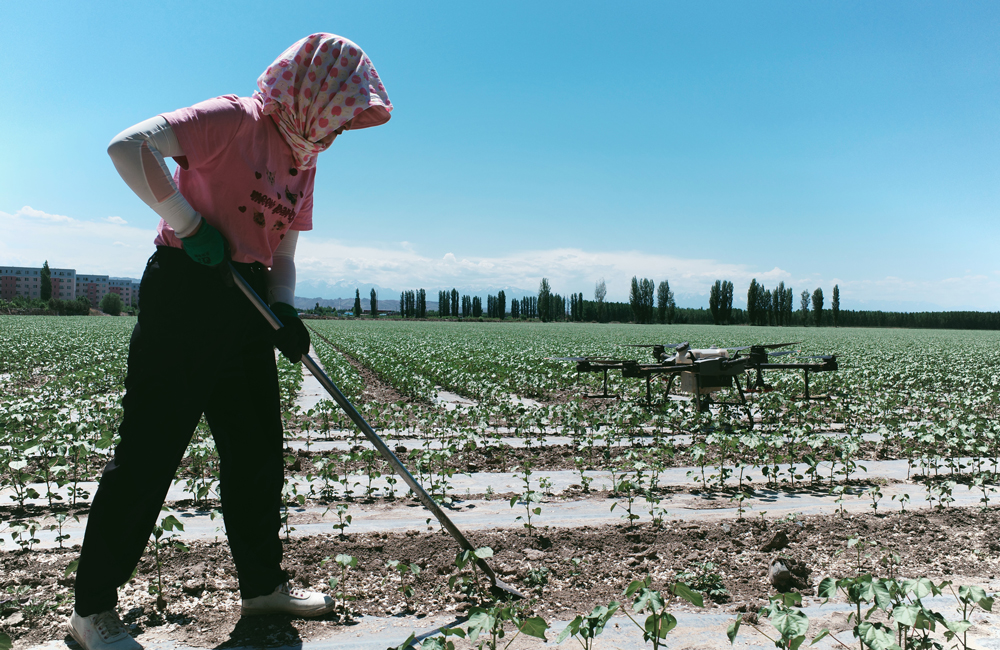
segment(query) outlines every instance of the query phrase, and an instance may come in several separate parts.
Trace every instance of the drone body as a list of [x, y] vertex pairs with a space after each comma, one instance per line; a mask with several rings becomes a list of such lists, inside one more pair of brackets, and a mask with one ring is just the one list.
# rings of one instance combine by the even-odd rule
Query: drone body
[[[619, 397], [607, 392], [607, 374], [609, 370], [620, 370], [624, 378], [644, 378], [646, 382], [647, 402], [652, 402], [651, 378], [657, 374], [667, 381], [666, 395], [669, 394], [675, 379], [680, 377], [679, 391], [693, 397], [699, 411], [704, 411], [712, 401], [711, 394], [735, 386], [741, 398], [741, 404], [747, 404], [745, 393], [768, 390], [762, 376], [765, 370], [802, 370], [805, 375], [805, 399], [819, 399], [823, 397], [809, 395], [809, 372], [836, 371], [838, 367], [835, 354], [804, 358], [821, 360], [816, 363], [772, 363], [770, 357], [791, 354], [796, 351], [769, 352], [775, 348], [786, 347], [796, 343], [755, 345], [738, 348], [691, 348], [687, 342], [678, 344], [631, 346], [652, 348], [655, 363], [641, 363], [637, 360], [627, 360], [591, 357], [562, 358], [577, 362], [577, 372], [604, 372], [604, 394], [585, 396], [595, 398]], [[739, 378], [745, 374], [746, 390]], [[752, 387], [750, 373], [757, 373]]]

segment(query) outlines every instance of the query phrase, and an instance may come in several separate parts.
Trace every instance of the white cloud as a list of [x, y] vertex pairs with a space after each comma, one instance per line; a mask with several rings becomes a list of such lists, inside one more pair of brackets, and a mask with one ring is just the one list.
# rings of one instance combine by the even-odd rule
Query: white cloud
[[[296, 258], [299, 282], [316, 288], [341, 283], [375, 284], [392, 289], [462, 287], [480, 291], [504, 286], [533, 290], [543, 276], [548, 278], [556, 292], [581, 292], [590, 299], [597, 279], [606, 278], [609, 300], [626, 300], [631, 276], [667, 279], [684, 304], [707, 304], [708, 287], [718, 278], [734, 282], [737, 304], [744, 304], [747, 285], [753, 277], [770, 288], [782, 281], [799, 291], [822, 286], [828, 304], [834, 284], [840, 284], [842, 308], [939, 309], [969, 309], [996, 310], [1000, 304], [1000, 274], [974, 274], [923, 281], [891, 276], [880, 278], [820, 277], [813, 274], [800, 274], [778, 267], [767, 269], [706, 259], [688, 259], [666, 254], [654, 254], [631, 251], [605, 251], [568, 248], [517, 252], [497, 257], [459, 257], [450, 252], [438, 257], [423, 255], [408, 241], [392, 246], [353, 246], [337, 240], [322, 240], [305, 233], [300, 237]], [[0, 211], [0, 264], [39, 267], [45, 259], [56, 268], [75, 268], [78, 272], [140, 277], [154, 244], [153, 217], [148, 229], [131, 226], [120, 216], [91, 221], [51, 214], [26, 206], [12, 214]]]
[[500, 257], [458, 257], [450, 252], [438, 258], [421, 255], [408, 246], [397, 248], [355, 247], [336, 240], [318, 240], [304, 233], [299, 241], [296, 259], [299, 281], [318, 286], [355, 282], [399, 289], [424, 286], [431, 289], [453, 286], [473, 288], [516, 287], [530, 290], [538, 286], [541, 277], [547, 277], [556, 291], [564, 293], [581, 291], [590, 299], [595, 282], [602, 277], [607, 281], [609, 300], [627, 300], [631, 276], [650, 277], [657, 281], [667, 278], [676, 295], [686, 297], [684, 304], [707, 304], [708, 289], [717, 278], [734, 282], [737, 304], [745, 304], [746, 290], [752, 278], [770, 288], [781, 282], [796, 289], [796, 298], [801, 290], [823, 287], [828, 305], [834, 283], [840, 286], [842, 308], [879, 308], [880, 303], [904, 309], [997, 309], [1000, 281], [980, 274], [932, 281], [916, 281], [893, 277], [877, 279], [823, 278], [814, 274], [798, 275], [779, 267], [766, 269], [708, 259], [687, 259], [670, 255], [622, 251], [589, 251], [571, 248], [520, 252]]
[[128, 226], [126, 221], [118, 216], [95, 221], [81, 220], [67, 216], [51, 214], [26, 206], [12, 214], [0, 211], [0, 260], [4, 264], [18, 266], [41, 266], [46, 259], [53, 268], [73, 268], [82, 273], [95, 273], [141, 278], [146, 261], [154, 250], [153, 242], [156, 230]]

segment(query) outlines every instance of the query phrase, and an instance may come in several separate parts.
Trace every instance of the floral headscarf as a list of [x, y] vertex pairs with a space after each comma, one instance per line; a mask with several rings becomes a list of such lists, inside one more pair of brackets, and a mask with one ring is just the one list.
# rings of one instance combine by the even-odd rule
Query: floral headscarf
[[316, 155], [326, 148], [319, 141], [353, 118], [350, 129], [355, 130], [381, 125], [388, 121], [393, 107], [378, 75], [370, 60], [358, 46], [349, 40], [332, 34], [318, 33], [299, 40], [279, 56], [257, 80], [263, 113], [271, 116], [292, 151], [297, 167], [302, 170], [314, 168]]

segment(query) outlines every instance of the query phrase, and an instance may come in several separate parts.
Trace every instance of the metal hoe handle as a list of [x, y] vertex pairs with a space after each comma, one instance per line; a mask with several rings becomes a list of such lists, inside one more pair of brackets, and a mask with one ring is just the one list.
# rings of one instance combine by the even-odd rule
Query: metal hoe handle
[[[476, 550], [439, 506], [414, 478], [398, 458], [334, 383], [308, 354], [302, 354], [301, 361], [351, 419], [424, 505], [459, 544], [465, 550]], [[230, 262], [229, 266], [236, 284], [275, 330], [282, 328], [282, 323], [239, 273]], [[524, 597], [519, 591], [501, 581], [489, 565], [482, 559], [477, 559], [477, 564], [489, 578], [494, 586], [517, 597]]]

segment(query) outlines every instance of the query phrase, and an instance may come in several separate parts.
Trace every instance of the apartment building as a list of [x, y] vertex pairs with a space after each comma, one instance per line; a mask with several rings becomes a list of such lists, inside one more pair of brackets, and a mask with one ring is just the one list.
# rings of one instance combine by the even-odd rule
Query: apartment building
[[[32, 299], [40, 298], [41, 284], [41, 268], [0, 266], [0, 299], [11, 300], [16, 296], [21, 296]], [[52, 296], [64, 300], [71, 300], [76, 298], [76, 271], [72, 269], [62, 269], [50, 268], [50, 276], [52, 287]]]
[[110, 278], [106, 275], [77, 275], [76, 298], [86, 296], [89, 300], [91, 305], [95, 307], [99, 305], [100, 301], [109, 291], [109, 284]]
[[108, 282], [108, 291], [118, 293], [120, 296], [124, 305], [129, 306], [133, 306], [138, 305], [139, 299], [139, 291], [140, 281], [129, 278], [119, 278], [111, 277]]
[[[73, 269], [64, 269], [50, 268], [51, 297], [61, 300], [72, 300], [84, 296], [88, 298], [92, 306], [97, 307], [104, 296], [110, 292], [119, 293], [125, 306], [138, 306], [140, 280], [120, 277], [110, 277], [106, 275], [80, 275]], [[0, 266], [0, 299], [11, 300], [17, 296], [33, 299], [41, 299], [41, 276], [42, 268]]]

